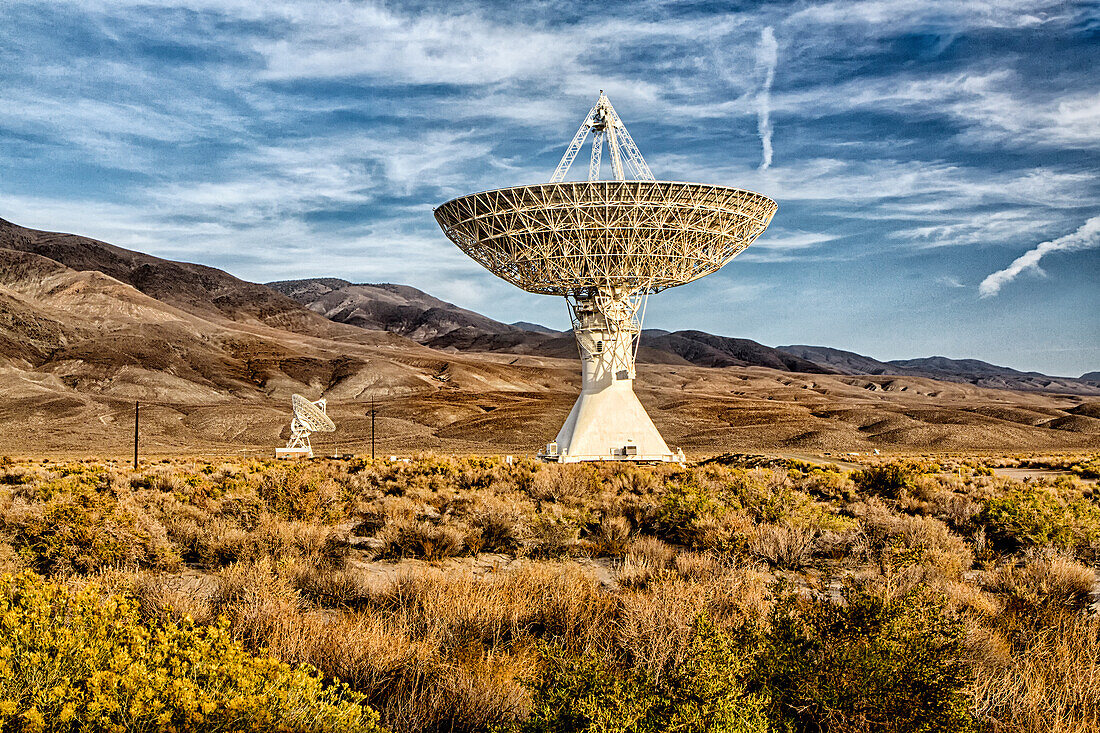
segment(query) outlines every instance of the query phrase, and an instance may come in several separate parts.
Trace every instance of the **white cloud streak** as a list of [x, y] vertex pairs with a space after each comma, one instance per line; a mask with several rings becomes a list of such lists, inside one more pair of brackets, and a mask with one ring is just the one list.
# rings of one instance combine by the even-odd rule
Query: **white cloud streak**
[[762, 159], [759, 170], [765, 170], [770, 167], [773, 155], [772, 138], [773, 129], [770, 117], [771, 109], [771, 88], [773, 83], [778, 57], [778, 45], [772, 26], [767, 26], [762, 31], [756, 54], [756, 61], [758, 68], [764, 68], [764, 80], [758, 96], [758, 131], [762, 146]]
[[840, 0], [835, 2], [816, 3], [793, 14], [787, 22], [829, 26], [857, 25], [880, 29], [884, 32], [901, 27], [948, 28], [956, 31], [971, 28], [1030, 28], [1050, 21], [1061, 16], [1065, 11], [1065, 4], [1054, 0], [855, 0]]
[[1053, 252], [1082, 250], [1100, 247], [1100, 215], [1089, 219], [1073, 233], [1040, 244], [1015, 260], [1006, 268], [990, 274], [979, 284], [979, 294], [982, 299], [997, 295], [1003, 286], [1015, 279], [1019, 274], [1029, 269], [1040, 272], [1039, 263], [1044, 256]]

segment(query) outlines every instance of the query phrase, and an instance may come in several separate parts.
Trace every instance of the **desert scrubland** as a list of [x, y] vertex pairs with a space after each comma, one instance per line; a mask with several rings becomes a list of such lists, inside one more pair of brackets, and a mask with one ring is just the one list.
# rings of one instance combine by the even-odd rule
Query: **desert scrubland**
[[5, 459], [0, 469], [0, 715], [4, 730], [185, 730], [600, 731], [988, 731], [1083, 733], [1100, 729], [1100, 626], [1096, 570], [1100, 557], [1100, 454], [868, 458], [856, 469], [760, 456], [730, 455], [684, 467], [505, 464], [500, 458], [421, 456], [405, 462], [163, 459], [132, 470], [123, 462]]

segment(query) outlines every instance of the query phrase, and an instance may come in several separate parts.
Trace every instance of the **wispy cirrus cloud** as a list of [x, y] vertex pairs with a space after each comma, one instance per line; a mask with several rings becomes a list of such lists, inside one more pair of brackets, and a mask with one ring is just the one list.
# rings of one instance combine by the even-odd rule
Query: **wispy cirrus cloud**
[[1012, 262], [1008, 267], [990, 274], [979, 285], [979, 297], [986, 298], [997, 295], [1003, 287], [1025, 271], [1042, 272], [1039, 266], [1040, 261], [1047, 255], [1058, 252], [1069, 252], [1088, 249], [1100, 248], [1100, 215], [1088, 220], [1075, 231], [1061, 237], [1041, 243]]
[[997, 28], [1016, 29], [1033, 27], [1067, 15], [1067, 10], [1064, 3], [1053, 0], [840, 0], [833, 2], [817, 3], [791, 14], [791, 23], [841, 25], [861, 25], [885, 35], [896, 32], [900, 28], [941, 29], [957, 33], [978, 28]]

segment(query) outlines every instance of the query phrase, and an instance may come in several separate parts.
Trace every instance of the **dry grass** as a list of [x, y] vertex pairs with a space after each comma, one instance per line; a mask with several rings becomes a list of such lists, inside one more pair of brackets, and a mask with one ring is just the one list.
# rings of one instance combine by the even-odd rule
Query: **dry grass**
[[[893, 602], [917, 586], [931, 586], [946, 596], [945, 623], [965, 619], [968, 663], [974, 672], [972, 711], [992, 731], [1080, 733], [1098, 729], [1098, 626], [1088, 610], [1097, 581], [1089, 562], [1088, 498], [1075, 483], [1041, 486], [1077, 513], [1058, 518], [1071, 542], [1060, 549], [1027, 546], [1012, 555], [985, 538], [983, 507], [1021, 485], [974, 471], [945, 478], [936, 471], [920, 473], [892, 498], [864, 494], [840, 471], [738, 467], [506, 466], [498, 460], [427, 457], [407, 464], [163, 464], [138, 473], [93, 466], [7, 466], [10, 484], [0, 483], [0, 572], [34, 568], [77, 583], [91, 577], [135, 597], [150, 624], [188, 617], [203, 625], [225, 616], [236, 639], [292, 662], [307, 662], [365, 694], [394, 732], [473, 731], [519, 723], [532, 711], [550, 645], [564, 658], [596, 658], [606, 669], [627, 670], [654, 684], [677, 676], [689, 659], [701, 618], [730, 635], [766, 633], [780, 577], [810, 600], [836, 597], [828, 578], [845, 578]], [[860, 727], [839, 712], [838, 726]]]
[[975, 660], [974, 708], [978, 718], [993, 723], [996, 729], [1024, 733], [1094, 733], [1100, 729], [1100, 620], [1062, 611], [1039, 622], [1015, 616], [1001, 620], [998, 631], [985, 631], [985, 637], [974, 640], [980, 650]]

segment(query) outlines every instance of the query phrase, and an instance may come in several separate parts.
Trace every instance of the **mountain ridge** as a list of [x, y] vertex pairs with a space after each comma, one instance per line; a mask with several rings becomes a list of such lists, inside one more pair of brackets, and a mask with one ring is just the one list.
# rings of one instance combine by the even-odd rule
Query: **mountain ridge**
[[1059, 391], [1070, 393], [1093, 394], [1093, 387], [1084, 378], [1058, 377], [1035, 372], [1025, 372], [974, 359], [953, 359], [941, 356], [885, 361], [881, 361], [852, 352], [826, 347], [803, 345], [777, 346], [781, 350], [823, 365], [828, 365], [846, 374], [916, 376], [997, 389], [1019, 389], [1031, 391]]
[[[378, 401], [378, 448], [387, 452], [529, 453], [552, 439], [569, 412], [579, 388], [576, 345], [571, 334], [532, 332], [463, 310], [407, 286], [384, 284], [359, 295], [384, 304], [374, 314], [422, 340], [333, 321], [278, 293], [212, 268], [143, 255], [87, 238], [24, 229], [6, 222], [0, 229], [0, 428], [5, 434], [5, 454], [119, 457], [132, 451], [134, 403], [141, 402], [141, 450], [162, 455], [194, 454], [267, 456], [288, 437], [291, 393], [326, 397], [338, 430], [313, 442], [320, 453], [370, 450], [368, 407]], [[751, 341], [695, 332], [648, 330], [640, 343], [636, 393], [669, 443], [697, 456], [731, 451], [796, 450], [1076, 450], [1100, 448], [1100, 399], [1061, 393], [994, 390], [920, 377], [839, 374]], [[312, 292], [340, 304], [346, 280], [329, 278]], [[365, 304], [353, 301], [336, 310], [349, 315]]]
[[[508, 353], [562, 358], [577, 358], [571, 334], [521, 322], [506, 324], [439, 299], [410, 286], [387, 284], [355, 284], [334, 277], [266, 283], [313, 311], [340, 322], [372, 329], [393, 331], [435, 349], [464, 352]], [[1023, 372], [973, 359], [956, 360], [938, 356], [904, 360], [882, 361], [848, 351], [828, 347], [800, 345], [770, 347], [748, 339], [716, 335], [693, 329], [672, 332], [647, 328], [641, 332], [637, 358], [639, 363], [680, 365], [687, 364], [712, 368], [760, 366], [794, 373], [922, 377], [989, 388], [1063, 392], [1073, 394], [1100, 394], [1096, 386], [1083, 379], [1050, 376], [1035, 372]]]

